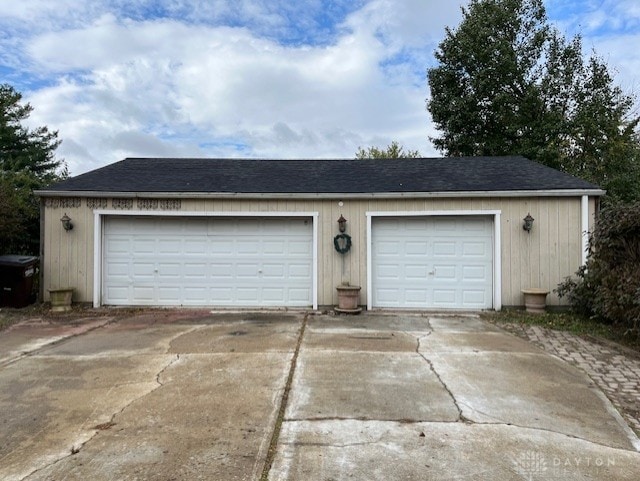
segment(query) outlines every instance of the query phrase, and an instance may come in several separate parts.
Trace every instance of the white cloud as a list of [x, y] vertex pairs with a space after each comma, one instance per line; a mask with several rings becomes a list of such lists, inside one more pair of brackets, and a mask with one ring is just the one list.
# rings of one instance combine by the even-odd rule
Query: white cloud
[[[44, 0], [22, 0], [17, 8], [8, 8], [5, 0], [0, 0], [0, 27], [12, 33], [0, 39], [0, 60], [30, 75], [35, 87], [26, 89], [25, 97], [35, 108], [30, 123], [59, 130], [63, 143], [58, 152], [67, 159], [73, 175], [130, 156], [191, 156], [292, 158], [353, 157], [358, 146], [385, 145], [396, 139], [408, 149], [419, 149], [423, 155], [437, 155], [427, 138], [436, 134], [426, 111], [426, 69], [433, 64], [433, 52], [448, 26], [454, 27], [460, 22], [460, 3], [429, 0], [302, 0], [294, 3], [288, 0], [95, 0], [61, 0], [55, 4]], [[637, 37], [597, 38], [599, 50], [627, 75], [638, 70], [638, 59], [621, 42], [637, 41]], [[634, 1], [621, 0], [618, 4], [633, 10]], [[571, 26], [581, 22], [579, 17], [571, 17]]]
[[[123, 20], [112, 14], [102, 14], [84, 27], [44, 32], [27, 43], [29, 58], [40, 72], [49, 72], [61, 79], [57, 84], [37, 90], [28, 98], [36, 108], [31, 122], [59, 129], [61, 138], [69, 140], [60, 149], [75, 174], [128, 155], [189, 155], [295, 157], [352, 157], [359, 145], [386, 144], [395, 138], [408, 147], [432, 154], [426, 136], [425, 86], [402, 80], [414, 67], [402, 73], [404, 61], [395, 65], [395, 76], [381, 68], [381, 63], [400, 52], [411, 35], [401, 20], [408, 16], [387, 0], [378, 0], [347, 17], [333, 43], [317, 45], [288, 45], [255, 34], [248, 29], [187, 24], [176, 20]], [[245, 14], [259, 14], [260, 4], [252, 13], [246, 3]], [[419, 34], [411, 41], [417, 46], [422, 40]]]

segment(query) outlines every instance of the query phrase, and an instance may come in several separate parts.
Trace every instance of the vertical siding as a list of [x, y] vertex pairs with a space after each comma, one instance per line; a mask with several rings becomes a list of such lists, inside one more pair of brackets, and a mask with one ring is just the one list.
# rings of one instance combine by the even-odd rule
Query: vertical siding
[[[337, 304], [336, 287], [344, 280], [362, 287], [361, 303], [366, 303], [367, 293], [366, 249], [367, 243], [366, 212], [496, 210], [501, 212], [501, 235], [502, 295], [503, 305], [523, 305], [521, 290], [528, 287], [539, 287], [553, 290], [563, 278], [573, 274], [579, 266], [581, 255], [580, 197], [570, 198], [392, 199], [318, 199], [296, 200], [186, 199], [181, 202], [181, 212], [318, 212], [318, 301], [320, 305]], [[74, 287], [76, 301], [91, 302], [93, 298], [94, 210], [87, 207], [87, 199], [82, 199], [81, 207], [67, 208], [45, 206], [43, 258], [43, 276], [45, 299], [49, 299], [47, 289], [63, 287]], [[342, 256], [333, 249], [333, 238], [338, 232], [337, 219], [342, 214], [347, 220], [347, 233], [353, 237], [352, 251]], [[65, 232], [59, 219], [66, 212], [75, 224], [72, 232]], [[523, 219], [529, 212], [535, 219], [532, 231], [528, 233], [522, 229]], [[550, 304], [559, 304], [560, 300], [552, 291], [548, 300]], [[596, 204], [592, 199], [589, 204], [591, 226]], [[107, 209], [111, 210], [112, 204], [109, 199]], [[133, 210], [138, 209], [135, 200]]]

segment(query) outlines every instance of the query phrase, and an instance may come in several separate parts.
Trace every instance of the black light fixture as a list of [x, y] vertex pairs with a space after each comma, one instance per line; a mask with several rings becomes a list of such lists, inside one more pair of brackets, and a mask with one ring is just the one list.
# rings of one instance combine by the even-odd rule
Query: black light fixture
[[528, 213], [526, 217], [522, 220], [524, 221], [523, 225], [523, 229], [528, 232], [530, 232], [533, 226], [533, 223], [535, 219]]
[[339, 230], [342, 234], [343, 233], [346, 231], [346, 226], [347, 220], [343, 217], [342, 213], [337, 221], [339, 226]]
[[65, 231], [69, 231], [73, 229], [73, 225], [71, 221], [71, 220], [66, 213], [65, 213], [63, 217], [60, 220]]

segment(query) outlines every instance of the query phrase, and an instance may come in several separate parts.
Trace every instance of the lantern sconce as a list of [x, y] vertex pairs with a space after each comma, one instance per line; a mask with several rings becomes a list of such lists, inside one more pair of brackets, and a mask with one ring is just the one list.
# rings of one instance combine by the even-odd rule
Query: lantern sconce
[[337, 220], [340, 232], [343, 233], [346, 231], [346, 225], [347, 221], [343, 216], [342, 214], [341, 214], [339, 219]]
[[528, 213], [526, 217], [523, 220], [523, 229], [529, 233], [530, 233], [531, 230], [533, 226], [533, 223], [535, 219]]
[[71, 220], [66, 213], [65, 213], [63, 217], [60, 220], [65, 231], [69, 231], [73, 229], [73, 225], [71, 221]]

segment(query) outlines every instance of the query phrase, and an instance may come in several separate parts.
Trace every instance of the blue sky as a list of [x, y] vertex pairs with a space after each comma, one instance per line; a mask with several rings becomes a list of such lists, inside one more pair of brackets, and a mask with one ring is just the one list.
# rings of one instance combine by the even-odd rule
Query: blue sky
[[[394, 140], [427, 156], [439, 156], [427, 137], [436, 135], [425, 108], [427, 68], [434, 65], [433, 54], [447, 27], [459, 24], [462, 1], [412, 0], [59, 0], [0, 0], [0, 82], [13, 84], [35, 108], [29, 123], [57, 129], [63, 142], [57, 153], [66, 160], [73, 175], [128, 157], [172, 156], [290, 158], [352, 158], [359, 146], [384, 146]], [[583, 34], [585, 49], [594, 50], [607, 61], [624, 91], [637, 92], [640, 82], [640, 0], [546, 0], [550, 20], [566, 35]]]

